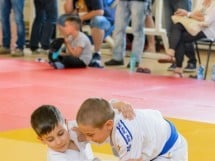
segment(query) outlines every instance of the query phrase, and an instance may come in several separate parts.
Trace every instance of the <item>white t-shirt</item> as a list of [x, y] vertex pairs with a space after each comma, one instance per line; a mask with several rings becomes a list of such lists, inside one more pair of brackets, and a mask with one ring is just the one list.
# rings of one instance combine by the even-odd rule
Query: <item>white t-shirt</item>
[[94, 158], [90, 143], [84, 142], [78, 142], [77, 135], [74, 131], [70, 130], [73, 128], [71, 127], [77, 126], [76, 122], [74, 121], [69, 121], [68, 123], [68, 127], [70, 135], [71, 140], [75, 141], [74, 142], [78, 147], [80, 151], [76, 151], [76, 150], [69, 149], [62, 153], [63, 152], [58, 152], [53, 150], [49, 148], [48, 150], [47, 157], [47, 161], [92, 161]]
[[[212, 1], [210, 6], [209, 7], [205, 9], [205, 19], [204, 23], [209, 26], [204, 28], [202, 30], [206, 36], [206, 37], [211, 38], [215, 38], [215, 15], [214, 17], [215, 13], [215, 1]], [[198, 2], [195, 9], [194, 10], [194, 11], [198, 11], [203, 9], [203, 1], [205, 0], [202, 0], [198, 1]]]
[[76, 38], [72, 39], [74, 38], [70, 37], [70, 42], [72, 47], [81, 47], [83, 50], [80, 56], [78, 57], [87, 65], [89, 64], [92, 57], [91, 44], [89, 39], [84, 33], [80, 32], [79, 33]]
[[169, 123], [164, 119], [159, 111], [146, 109], [146, 110], [135, 110], [136, 117], [132, 120], [124, 119], [121, 114], [116, 114], [114, 121], [114, 126], [111, 137], [110, 141], [114, 149], [118, 154], [119, 160], [125, 160], [139, 158], [143, 158], [144, 161], [149, 161], [157, 157], [161, 152], [164, 145], [168, 139], [170, 135], [171, 131]]

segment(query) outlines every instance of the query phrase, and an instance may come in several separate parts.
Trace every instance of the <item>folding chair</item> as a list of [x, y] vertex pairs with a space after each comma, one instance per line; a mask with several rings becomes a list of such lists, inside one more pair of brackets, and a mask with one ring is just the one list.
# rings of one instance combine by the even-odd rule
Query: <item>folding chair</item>
[[215, 39], [213, 38], [204, 38], [202, 39], [201, 39], [195, 42], [196, 49], [198, 60], [200, 65], [202, 64], [199, 51], [199, 46], [197, 45], [208, 45], [207, 58], [206, 60], [205, 71], [204, 79], [206, 79], [208, 70], [209, 61], [212, 50], [212, 46], [215, 42]]

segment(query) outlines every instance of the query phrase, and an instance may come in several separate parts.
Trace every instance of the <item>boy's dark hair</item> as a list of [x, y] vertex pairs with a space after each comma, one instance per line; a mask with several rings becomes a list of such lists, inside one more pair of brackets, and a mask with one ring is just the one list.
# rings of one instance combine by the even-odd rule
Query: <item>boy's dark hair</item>
[[109, 120], [113, 120], [114, 118], [114, 112], [111, 105], [110, 106], [109, 102], [104, 99], [100, 98], [89, 98], [83, 102], [76, 116], [76, 120], [78, 124], [89, 125], [96, 128], [102, 128], [105, 123]]
[[82, 24], [80, 17], [76, 15], [72, 15], [74, 16], [70, 16], [66, 17], [65, 22], [68, 22], [75, 23], [76, 27], [77, 30], [81, 30], [81, 22]]
[[42, 135], [50, 133], [59, 123], [64, 123], [64, 119], [60, 111], [55, 107], [51, 105], [43, 105], [39, 107], [31, 114], [31, 125], [34, 130], [37, 134], [38, 136], [42, 136]]

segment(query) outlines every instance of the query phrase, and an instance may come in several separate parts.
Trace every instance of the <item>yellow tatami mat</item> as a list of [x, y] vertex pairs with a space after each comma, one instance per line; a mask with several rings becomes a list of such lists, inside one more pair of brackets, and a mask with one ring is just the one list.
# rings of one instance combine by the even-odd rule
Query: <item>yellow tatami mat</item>
[[[11, 130], [13, 131], [0, 132], [0, 142], [1, 160], [4, 161], [46, 161], [46, 146], [39, 142], [36, 138], [36, 136], [30, 127], [29, 129]], [[215, 159], [214, 155], [215, 149], [215, 125], [213, 124], [197, 122], [170, 118], [170, 120], [174, 122], [180, 132], [184, 135], [188, 142], [189, 148], [189, 161], [214, 161]], [[112, 160], [110, 161], [117, 160], [117, 158], [111, 156], [111, 148], [107, 145], [92, 145], [94, 153], [95, 151], [95, 156], [105, 161]]]

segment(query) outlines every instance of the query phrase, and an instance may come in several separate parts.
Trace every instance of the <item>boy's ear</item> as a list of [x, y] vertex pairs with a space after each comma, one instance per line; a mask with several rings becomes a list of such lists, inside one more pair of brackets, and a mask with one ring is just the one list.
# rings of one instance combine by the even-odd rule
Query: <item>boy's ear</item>
[[113, 122], [114, 124], [113, 120], [108, 120], [107, 122], [106, 120], [105, 126], [106, 126], [108, 130], [112, 130], [113, 126]]

